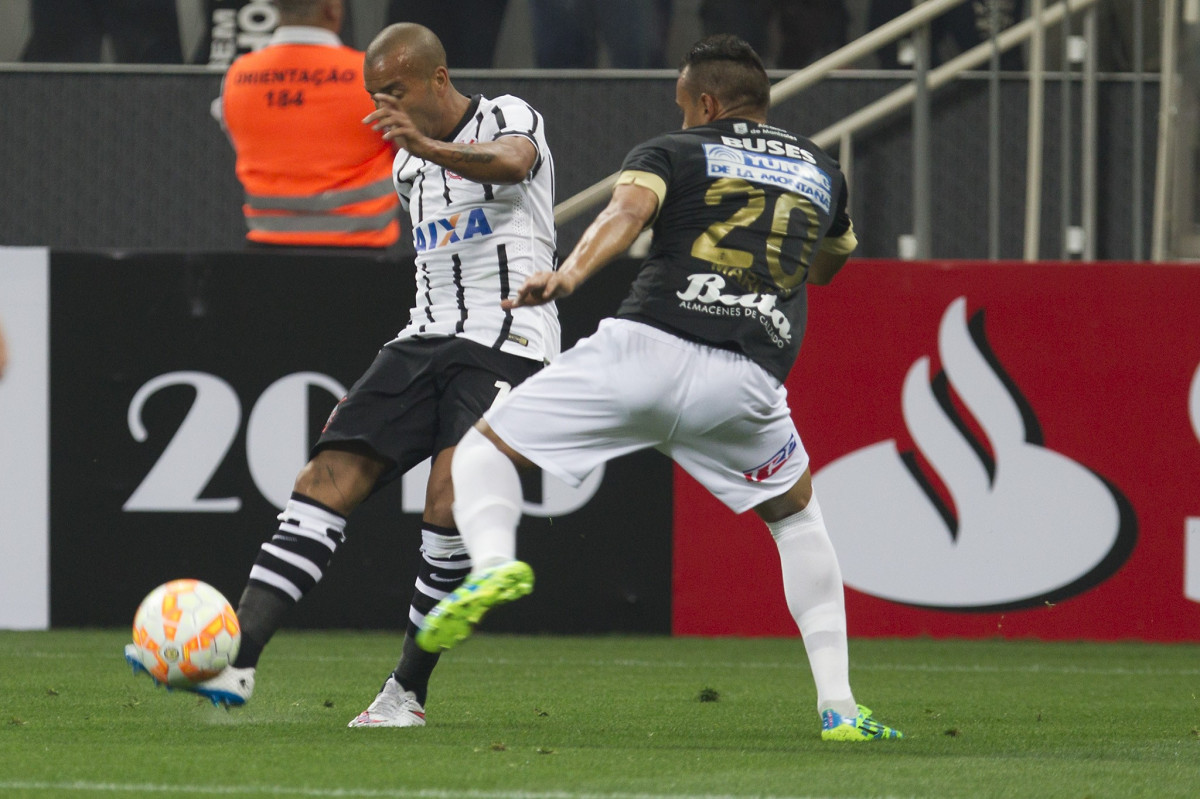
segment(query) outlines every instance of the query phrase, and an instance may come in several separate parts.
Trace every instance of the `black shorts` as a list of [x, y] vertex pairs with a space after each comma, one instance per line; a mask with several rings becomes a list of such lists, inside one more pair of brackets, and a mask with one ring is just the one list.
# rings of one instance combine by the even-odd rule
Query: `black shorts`
[[392, 342], [381, 349], [373, 363], [334, 408], [311, 454], [335, 443], [352, 441], [366, 444], [393, 465], [379, 478], [378, 488], [444, 449], [455, 445], [501, 394], [541, 369], [543, 363], [497, 350], [463, 338], [443, 338]]

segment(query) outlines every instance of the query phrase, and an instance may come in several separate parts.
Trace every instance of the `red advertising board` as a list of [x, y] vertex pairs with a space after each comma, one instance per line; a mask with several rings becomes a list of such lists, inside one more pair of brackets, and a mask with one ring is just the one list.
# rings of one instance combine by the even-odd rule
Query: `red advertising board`
[[[794, 417], [810, 456], [816, 491], [842, 566], [851, 636], [1030, 637], [1052, 639], [1200, 641], [1200, 264], [915, 262], [853, 260], [829, 287], [809, 288], [809, 330], [788, 387]], [[791, 635], [797, 632], [785, 606], [773, 541], [753, 512], [735, 517], [678, 468], [675, 482], [673, 632], [696, 635]]]

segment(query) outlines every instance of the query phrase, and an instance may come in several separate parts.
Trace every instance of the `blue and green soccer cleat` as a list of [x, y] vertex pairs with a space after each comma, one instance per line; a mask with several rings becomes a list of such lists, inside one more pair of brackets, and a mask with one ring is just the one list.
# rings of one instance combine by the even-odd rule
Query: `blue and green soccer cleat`
[[[208, 699], [216, 706], [230, 707], [244, 705], [253, 694], [255, 682], [255, 667], [241, 668], [228, 666], [215, 676], [199, 683], [175, 686], [179, 689], [195, 693]], [[144, 663], [138, 646], [131, 643], [124, 646], [124, 656], [126, 661], [133, 669], [134, 675], [145, 674], [151, 678], [155, 685], [165, 687], [168, 692], [173, 690], [172, 686], [160, 681], [159, 677], [148, 669]]]
[[903, 738], [903, 734], [898, 730], [889, 727], [874, 719], [869, 708], [857, 704], [858, 715], [854, 717], [843, 716], [832, 710], [822, 711], [822, 741], [866, 741]]
[[444, 598], [426, 615], [416, 636], [418, 646], [428, 652], [435, 653], [449, 649], [468, 637], [485, 614], [494, 607], [528, 595], [533, 590], [533, 572], [529, 565], [520, 561], [512, 561], [468, 577], [461, 586]]

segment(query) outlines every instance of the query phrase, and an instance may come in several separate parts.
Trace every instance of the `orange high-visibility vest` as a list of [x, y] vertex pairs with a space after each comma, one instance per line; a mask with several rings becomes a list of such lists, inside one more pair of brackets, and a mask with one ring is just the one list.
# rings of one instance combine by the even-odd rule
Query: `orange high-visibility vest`
[[225, 76], [221, 99], [224, 123], [236, 152], [236, 173], [245, 191], [244, 213], [250, 241], [273, 244], [309, 246], [384, 247], [398, 241], [398, 201], [390, 174], [395, 149], [361, 120], [374, 110], [374, 103], [364, 89], [362, 52], [340, 45], [276, 43], [236, 59]]

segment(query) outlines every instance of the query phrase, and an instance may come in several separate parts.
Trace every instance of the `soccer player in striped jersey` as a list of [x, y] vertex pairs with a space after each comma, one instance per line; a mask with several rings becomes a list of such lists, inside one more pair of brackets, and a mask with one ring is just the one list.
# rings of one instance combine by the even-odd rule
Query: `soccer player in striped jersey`
[[251, 696], [258, 657], [288, 610], [316, 585], [345, 536], [346, 517], [376, 489], [429, 457], [433, 458], [423, 516], [421, 558], [401, 658], [370, 706], [349, 723], [351, 727], [424, 726], [427, 685], [439, 655], [421, 650], [412, 640], [426, 612], [461, 583], [472, 566], [454, 524], [449, 463], [456, 443], [494, 401], [559, 354], [560, 330], [554, 305], [505, 310], [500, 301], [514, 297], [528, 275], [556, 267], [553, 213], [553, 163], [541, 115], [521, 99], [507, 95], [493, 99], [463, 96], [451, 83], [441, 42], [429, 29], [409, 22], [385, 27], [365, 52], [364, 83], [377, 108], [363, 121], [399, 147], [392, 170], [395, 186], [410, 217], [416, 256], [416, 302], [407, 323], [334, 409], [279, 519], [278, 532], [262, 546], [237, 609], [244, 637], [234, 666], [194, 690], [222, 704], [242, 704]]

